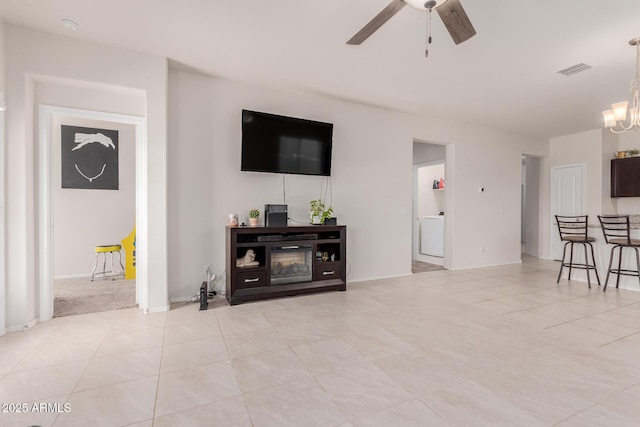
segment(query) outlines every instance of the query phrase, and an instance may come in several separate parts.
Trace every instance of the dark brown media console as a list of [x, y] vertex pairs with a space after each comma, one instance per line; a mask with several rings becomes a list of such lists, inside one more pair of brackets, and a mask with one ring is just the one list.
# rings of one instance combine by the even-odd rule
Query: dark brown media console
[[[308, 226], [274, 227], [226, 227], [226, 298], [231, 306], [248, 301], [326, 291], [346, 291], [346, 226]], [[250, 249], [253, 254], [248, 259], [250, 266], [237, 266], [237, 260], [244, 259]]]

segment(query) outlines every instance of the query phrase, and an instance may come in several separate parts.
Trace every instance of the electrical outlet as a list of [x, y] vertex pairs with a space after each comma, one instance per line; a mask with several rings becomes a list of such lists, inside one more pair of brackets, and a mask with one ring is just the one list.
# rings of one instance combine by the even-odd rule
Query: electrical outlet
[[485, 248], [484, 246], [480, 246], [480, 252], [483, 253], [485, 252]]

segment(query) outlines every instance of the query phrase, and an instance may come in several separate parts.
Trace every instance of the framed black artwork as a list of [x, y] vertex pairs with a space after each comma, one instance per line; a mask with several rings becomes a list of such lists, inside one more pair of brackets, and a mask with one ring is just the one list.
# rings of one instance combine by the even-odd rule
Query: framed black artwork
[[118, 130], [113, 130], [61, 125], [61, 176], [62, 188], [119, 190], [118, 158]]

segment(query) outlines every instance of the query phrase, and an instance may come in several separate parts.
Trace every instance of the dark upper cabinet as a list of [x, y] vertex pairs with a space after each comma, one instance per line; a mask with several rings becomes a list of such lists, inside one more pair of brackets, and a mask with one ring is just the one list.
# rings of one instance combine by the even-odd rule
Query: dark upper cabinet
[[614, 159], [611, 160], [611, 197], [640, 197], [640, 157], [630, 157], [632, 158]]

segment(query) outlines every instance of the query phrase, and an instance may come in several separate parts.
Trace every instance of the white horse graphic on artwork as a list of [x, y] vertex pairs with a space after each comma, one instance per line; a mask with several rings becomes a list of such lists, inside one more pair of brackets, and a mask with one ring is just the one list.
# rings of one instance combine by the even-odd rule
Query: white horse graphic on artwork
[[98, 143], [108, 148], [111, 148], [115, 150], [115, 146], [112, 141], [112, 139], [101, 133], [87, 134], [89, 133], [75, 133], [75, 137], [74, 141], [77, 145], [70, 151], [74, 151], [92, 143]]

